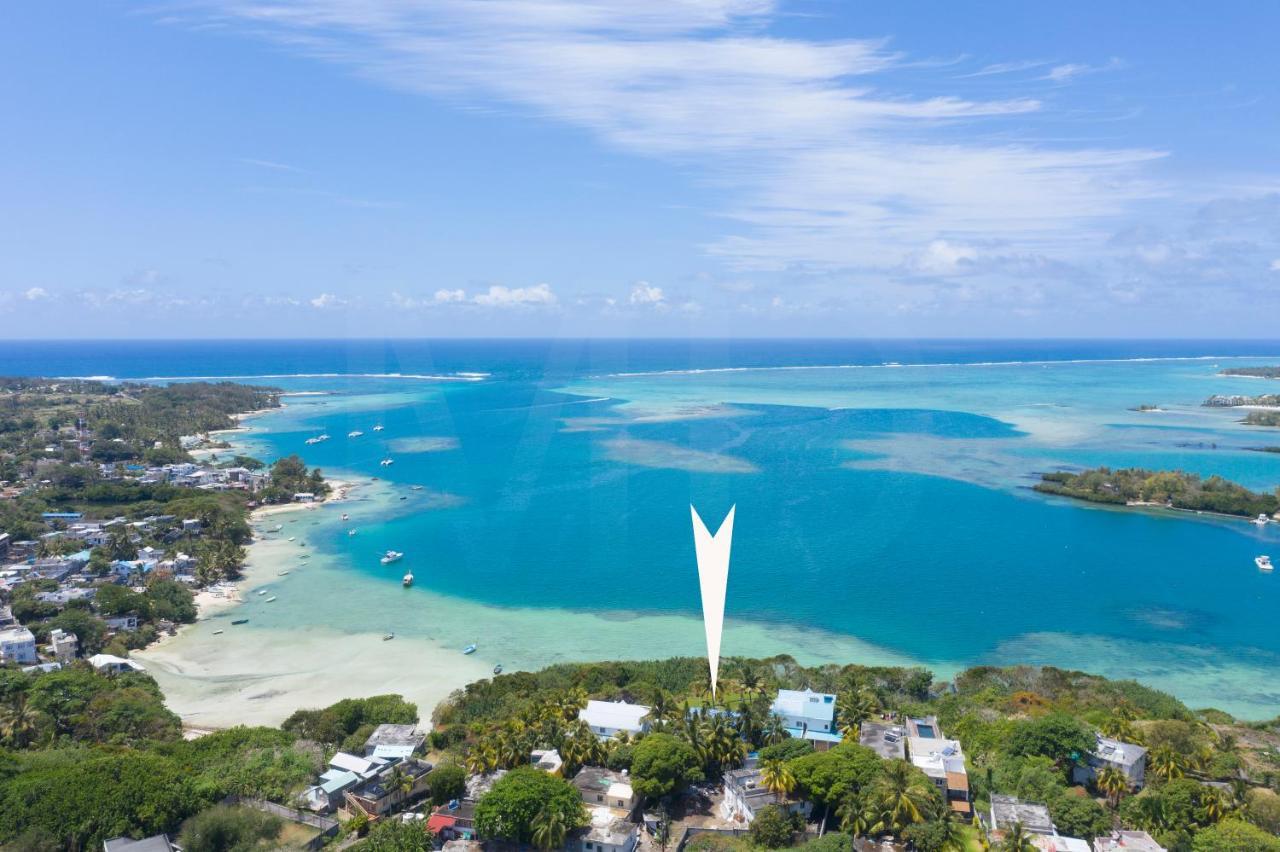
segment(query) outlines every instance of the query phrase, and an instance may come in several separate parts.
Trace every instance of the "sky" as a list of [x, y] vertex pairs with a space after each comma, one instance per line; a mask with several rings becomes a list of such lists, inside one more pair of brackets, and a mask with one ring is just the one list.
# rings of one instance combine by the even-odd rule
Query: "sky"
[[825, 0], [90, 0], [68, 3], [16, 0], [0, 5], [0, 331], [13, 338], [430, 336], [1275, 337], [1280, 293], [1280, 5], [1264, 2], [1130, 4]]

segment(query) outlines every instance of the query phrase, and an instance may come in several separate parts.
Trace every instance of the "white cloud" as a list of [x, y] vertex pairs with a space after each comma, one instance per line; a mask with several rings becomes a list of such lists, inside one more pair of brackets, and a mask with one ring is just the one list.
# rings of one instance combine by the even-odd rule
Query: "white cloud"
[[276, 171], [298, 173], [305, 171], [292, 165], [270, 160], [251, 158], [241, 158], [239, 162], [265, 169]]
[[434, 302], [439, 303], [447, 303], [462, 302], [466, 300], [466, 294], [464, 290], [460, 289], [439, 289], [434, 294]]
[[499, 285], [490, 286], [487, 292], [475, 295], [472, 300], [477, 305], [500, 308], [530, 306], [552, 306], [558, 300], [548, 284], [542, 283], [532, 287], [522, 288], [509, 288]]
[[49, 295], [45, 289], [40, 287], [32, 287], [25, 291], [24, 298], [28, 301], [36, 301], [46, 299]]
[[342, 307], [348, 304], [347, 300], [334, 294], [328, 293], [323, 293], [311, 299], [309, 304], [318, 309], [325, 309]]
[[1123, 63], [1117, 58], [1112, 58], [1108, 63], [1099, 66], [1082, 63], [1065, 63], [1053, 66], [1042, 78], [1057, 83], [1065, 83], [1081, 76], [1109, 70], [1114, 70], [1122, 67]]
[[1280, 257], [1272, 260], [1269, 267], [1270, 271], [1275, 272], [1280, 272]]
[[647, 282], [641, 281], [635, 284], [630, 295], [630, 304], [659, 305], [664, 304], [664, 294], [662, 288], [651, 285]]
[[935, 240], [913, 259], [911, 265], [914, 270], [928, 275], [946, 275], [958, 272], [965, 264], [970, 264], [979, 257], [977, 250], [971, 246], [953, 243], [945, 240]]

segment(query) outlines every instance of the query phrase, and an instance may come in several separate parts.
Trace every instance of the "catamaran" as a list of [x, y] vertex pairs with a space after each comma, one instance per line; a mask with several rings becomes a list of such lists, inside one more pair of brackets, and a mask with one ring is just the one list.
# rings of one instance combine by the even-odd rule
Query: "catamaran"
[[381, 558], [380, 562], [385, 565], [393, 563], [403, 558], [404, 554], [393, 550], [388, 550]]
[[381, 460], [380, 465], [385, 467], [390, 466], [394, 464], [394, 460], [388, 457]]
[[384, 426], [380, 424], [373, 426], [373, 431], [378, 432], [383, 431], [384, 427]]

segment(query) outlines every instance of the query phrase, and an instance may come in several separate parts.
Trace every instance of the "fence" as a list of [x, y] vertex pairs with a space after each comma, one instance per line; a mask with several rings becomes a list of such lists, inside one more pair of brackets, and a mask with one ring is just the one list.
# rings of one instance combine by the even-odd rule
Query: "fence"
[[336, 820], [317, 814], [254, 798], [230, 796], [223, 802], [227, 804], [238, 804], [280, 817], [286, 820], [318, 829], [321, 833], [308, 844], [308, 849], [319, 849], [324, 845], [325, 841], [338, 833], [340, 825]]

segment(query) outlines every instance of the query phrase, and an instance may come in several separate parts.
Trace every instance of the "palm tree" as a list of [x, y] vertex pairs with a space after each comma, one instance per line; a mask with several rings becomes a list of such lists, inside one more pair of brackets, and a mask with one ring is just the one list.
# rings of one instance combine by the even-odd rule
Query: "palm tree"
[[1230, 794], [1222, 790], [1211, 790], [1206, 796], [1203, 806], [1206, 820], [1210, 825], [1221, 821], [1232, 814], [1236, 810]]
[[1153, 772], [1156, 776], [1167, 782], [1185, 776], [1185, 759], [1168, 744], [1161, 744], [1150, 753], [1150, 765]]
[[786, 729], [783, 719], [778, 714], [770, 714], [767, 720], [762, 727], [761, 738], [765, 745], [775, 744], [788, 738], [789, 734]]
[[837, 808], [836, 814], [840, 821], [840, 829], [856, 837], [867, 835], [871, 831], [876, 820], [873, 815], [865, 806], [863, 802], [856, 793], [850, 793]]
[[874, 693], [869, 690], [863, 688], [842, 695], [838, 704], [841, 729], [842, 735], [847, 738], [856, 738], [859, 733], [861, 724], [871, 717], [878, 710], [878, 702]]
[[1002, 852], [1039, 852], [1038, 848], [1031, 839], [1031, 835], [1019, 821], [1005, 831], [1004, 837], [997, 848]]
[[1138, 827], [1150, 833], [1155, 833], [1167, 830], [1173, 827], [1170, 822], [1163, 798], [1148, 796], [1139, 796], [1134, 799], [1133, 819]]
[[738, 679], [744, 698], [753, 698], [765, 693], [765, 680], [759, 671], [754, 667], [743, 663]]
[[938, 827], [938, 834], [934, 836], [937, 843], [936, 848], [942, 852], [964, 852], [968, 847], [968, 840], [965, 832], [955, 816], [955, 812], [948, 808], [941, 813], [936, 823]]
[[494, 770], [497, 766], [497, 756], [492, 746], [487, 742], [481, 742], [472, 747], [467, 756], [466, 763], [468, 771], [473, 774], [485, 774]]
[[1114, 767], [1108, 766], [1098, 771], [1095, 783], [1098, 789], [1107, 795], [1113, 807], [1118, 807], [1121, 797], [1129, 788], [1129, 780], [1122, 771]]
[[665, 852], [670, 842], [671, 836], [670, 815], [667, 808], [664, 804], [660, 809], [658, 822], [655, 827], [655, 833], [654, 840], [662, 852]]
[[765, 788], [771, 792], [781, 796], [787, 796], [794, 791], [797, 784], [796, 778], [785, 761], [777, 759], [764, 761], [761, 767], [761, 781]]
[[1110, 717], [1104, 721], [1100, 727], [1101, 731], [1105, 736], [1128, 743], [1141, 744], [1140, 735], [1128, 719], [1118, 715]]
[[532, 822], [532, 841], [535, 847], [545, 851], [560, 848], [564, 843], [568, 828], [564, 815], [560, 809], [544, 805], [535, 816]]
[[0, 730], [5, 740], [16, 749], [25, 748], [33, 739], [38, 728], [38, 715], [36, 710], [30, 706], [25, 692], [15, 692], [0, 716]]
[[396, 765], [389, 774], [387, 778], [386, 787], [393, 795], [393, 804], [403, 801], [412, 792], [415, 783], [413, 777], [404, 771], [400, 765]]
[[928, 780], [904, 760], [893, 760], [886, 763], [881, 774], [872, 785], [873, 796], [879, 808], [885, 828], [897, 832], [908, 825], [923, 822], [929, 809], [934, 789]]

